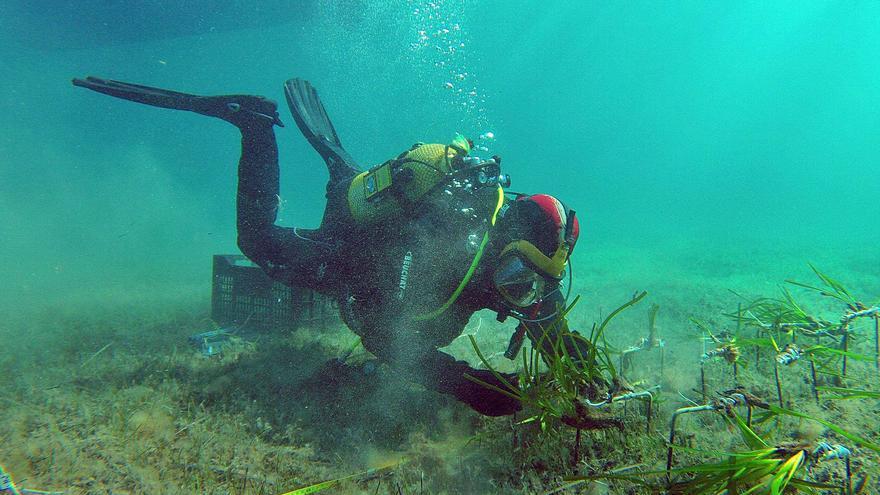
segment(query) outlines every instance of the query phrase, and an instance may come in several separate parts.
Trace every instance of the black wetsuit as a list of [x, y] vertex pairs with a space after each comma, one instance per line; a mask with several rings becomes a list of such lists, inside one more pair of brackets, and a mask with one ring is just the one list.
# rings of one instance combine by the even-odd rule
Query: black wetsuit
[[428, 388], [452, 394], [485, 414], [513, 413], [518, 404], [463, 377], [467, 373], [495, 384], [496, 378], [484, 370], [476, 370], [436, 348], [446, 346], [458, 337], [474, 312], [491, 306], [495, 297], [479, 283], [480, 271], [453, 305], [434, 318], [417, 318], [441, 307], [464, 278], [486, 231], [498, 200], [498, 189], [465, 190], [443, 183], [403, 214], [372, 226], [356, 225], [348, 212], [346, 193], [357, 170], [343, 163], [329, 164], [331, 178], [327, 188], [327, 205], [320, 229], [312, 230], [275, 226], [279, 187], [278, 151], [271, 125], [242, 129], [242, 154], [239, 166], [238, 204], [238, 241], [242, 252], [266, 271], [271, 277], [286, 284], [306, 287], [337, 298], [342, 318], [370, 352]]
[[[279, 195], [278, 149], [272, 125], [282, 125], [275, 103], [259, 96], [241, 95], [201, 96], [113, 80], [91, 77], [73, 80], [72, 84], [115, 97], [153, 106], [194, 112], [226, 120], [241, 129], [242, 141], [237, 202], [238, 243], [242, 251], [270, 276], [286, 284], [302, 286], [337, 298], [344, 322], [361, 337], [365, 349], [426, 387], [453, 395], [486, 415], [509, 414], [519, 409], [520, 402], [464, 378], [466, 373], [498, 387], [504, 386], [490, 371], [472, 369], [468, 364], [438, 350], [459, 336], [472, 314], [481, 308], [504, 310], [491, 282], [491, 269], [506, 241], [537, 237], [525, 231], [537, 224], [529, 218], [506, 222], [508, 227], [491, 229], [493, 237], [476, 272], [454, 304], [434, 318], [419, 317], [442, 307], [465, 277], [498, 202], [497, 189], [466, 190], [451, 183], [439, 185], [417, 203], [406, 206], [401, 214], [370, 226], [356, 224], [349, 213], [346, 194], [352, 178], [359, 172], [343, 148], [316, 92], [305, 80], [293, 79], [285, 84], [287, 98], [298, 126], [328, 165], [327, 207], [319, 230], [288, 228], [275, 225]], [[548, 322], [564, 299], [558, 291], [547, 297], [531, 315]], [[542, 327], [529, 322], [529, 337], [549, 345], [556, 338], [541, 339]]]

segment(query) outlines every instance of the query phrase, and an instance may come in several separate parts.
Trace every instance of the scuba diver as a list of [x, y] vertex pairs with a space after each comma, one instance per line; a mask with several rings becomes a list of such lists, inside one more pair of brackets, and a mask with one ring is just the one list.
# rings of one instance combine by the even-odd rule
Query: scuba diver
[[[482, 309], [494, 310], [500, 322], [509, 317], [519, 320], [506, 355], [513, 360], [526, 335], [535, 343], [556, 341], [542, 335], [568, 325], [553, 325], [566, 301], [562, 285], [570, 256], [580, 233], [576, 215], [553, 196], [506, 193], [510, 178], [501, 172], [499, 157], [483, 160], [470, 154], [473, 143], [459, 135], [449, 144], [416, 144], [399, 155], [363, 172], [344, 149], [314, 87], [302, 78], [285, 82], [285, 96], [297, 126], [328, 166], [327, 205], [318, 230], [275, 226], [279, 203], [279, 162], [274, 126], [283, 127], [274, 100], [248, 95], [200, 96], [92, 77], [72, 80], [74, 85], [116, 97], [153, 106], [189, 111], [222, 119], [240, 128], [242, 147], [238, 170], [237, 211], [238, 244], [242, 252], [278, 282], [308, 288], [338, 300], [342, 320], [361, 338], [364, 348], [410, 380], [442, 393], [450, 394], [486, 416], [510, 415], [521, 408], [520, 401], [469, 379], [467, 375], [503, 390], [506, 386], [489, 370], [476, 369], [439, 350], [461, 334], [473, 313]], [[504, 375], [509, 382], [516, 383], [516, 375]]]

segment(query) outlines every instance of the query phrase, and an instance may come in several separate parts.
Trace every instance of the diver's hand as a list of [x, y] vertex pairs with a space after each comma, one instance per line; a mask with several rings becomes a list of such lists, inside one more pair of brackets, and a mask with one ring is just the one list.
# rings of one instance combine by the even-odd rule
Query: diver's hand
[[[481, 414], [494, 417], [514, 414], [523, 408], [519, 400], [467, 379], [455, 392], [455, 396]], [[487, 370], [471, 370], [467, 374], [483, 382], [492, 385], [502, 390], [508, 390], [508, 387], [491, 372]], [[503, 378], [516, 387], [518, 382], [516, 375], [502, 373]]]

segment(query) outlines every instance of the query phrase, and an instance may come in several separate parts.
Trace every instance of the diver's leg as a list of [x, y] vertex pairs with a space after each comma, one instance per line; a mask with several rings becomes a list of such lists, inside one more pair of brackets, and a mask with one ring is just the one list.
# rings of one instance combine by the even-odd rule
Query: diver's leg
[[348, 180], [359, 173], [359, 169], [352, 158], [342, 146], [337, 133], [314, 87], [307, 81], [297, 78], [288, 80], [285, 84], [285, 94], [290, 110], [295, 122], [300, 129], [304, 136], [325, 161], [330, 177], [328, 188], [328, 195], [333, 185]]
[[115, 97], [158, 107], [190, 111], [223, 119], [237, 126], [242, 134], [242, 151], [239, 163], [239, 177], [237, 207], [238, 242], [242, 252], [258, 264], [272, 277], [285, 283], [296, 284], [324, 292], [331, 290], [328, 261], [332, 259], [332, 251], [329, 246], [296, 229], [285, 228], [274, 225], [277, 213], [279, 182], [278, 154], [273, 125], [282, 125], [278, 117], [276, 102], [262, 97], [246, 95], [201, 96], [140, 85], [90, 77], [85, 79], [74, 79], [72, 84]]
[[264, 119], [247, 126], [240, 127], [242, 134], [241, 156], [238, 169], [237, 215], [238, 244], [243, 253], [263, 268], [269, 276], [286, 284], [309, 288], [324, 293], [334, 292], [337, 285], [335, 247], [321, 240], [325, 236], [319, 231], [282, 227], [275, 225], [279, 201], [279, 171], [277, 141], [270, 121]]
[[340, 237], [340, 231], [347, 231], [352, 227], [347, 202], [348, 189], [354, 177], [360, 173], [358, 166], [342, 146], [337, 133], [315, 88], [307, 81], [296, 77], [287, 81], [284, 86], [285, 94], [290, 110], [295, 122], [305, 137], [326, 163], [329, 176], [326, 192], [327, 204], [321, 225], [321, 233], [328, 242], [337, 243]]
[[326, 207], [322, 218], [320, 230], [322, 235], [330, 242], [337, 243], [340, 239], [351, 236], [358, 226], [353, 223], [348, 201], [348, 194], [352, 181], [358, 173], [352, 171], [348, 174], [342, 174], [337, 177], [335, 183], [331, 177], [326, 188]]
[[243, 252], [253, 258], [262, 258], [269, 254], [260, 252], [263, 248], [264, 235], [276, 219], [279, 201], [279, 178], [278, 149], [275, 135], [271, 125], [242, 127], [241, 152], [238, 169], [237, 208], [237, 222], [239, 245]]

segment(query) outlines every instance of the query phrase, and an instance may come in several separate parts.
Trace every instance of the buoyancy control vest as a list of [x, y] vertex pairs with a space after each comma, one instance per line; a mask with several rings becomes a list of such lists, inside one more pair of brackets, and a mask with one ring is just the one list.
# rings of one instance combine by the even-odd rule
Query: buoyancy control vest
[[465, 161], [472, 147], [467, 139], [459, 135], [449, 144], [428, 144], [418, 143], [395, 158], [378, 165], [354, 177], [349, 187], [347, 197], [350, 212], [356, 223], [363, 225], [374, 224], [393, 215], [402, 215], [443, 182], [450, 179], [456, 172], [466, 168]]

